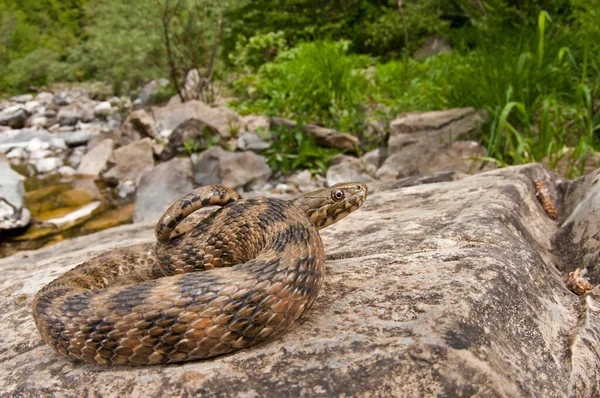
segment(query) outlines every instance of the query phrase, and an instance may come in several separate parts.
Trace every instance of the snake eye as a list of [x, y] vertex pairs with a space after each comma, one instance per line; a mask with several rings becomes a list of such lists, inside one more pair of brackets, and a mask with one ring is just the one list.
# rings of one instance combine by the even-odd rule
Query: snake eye
[[343, 191], [341, 190], [335, 190], [334, 192], [333, 190], [331, 196], [334, 201], [340, 201], [345, 198], [343, 197], [345, 196]]

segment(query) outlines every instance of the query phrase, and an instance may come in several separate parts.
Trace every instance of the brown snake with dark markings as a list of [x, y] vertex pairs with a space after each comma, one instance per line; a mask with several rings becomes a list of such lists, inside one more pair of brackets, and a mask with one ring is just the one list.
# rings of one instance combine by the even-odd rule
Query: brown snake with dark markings
[[[360, 183], [343, 183], [306, 194], [290, 201], [271, 198], [241, 199], [235, 191], [221, 186], [201, 187], [184, 196], [167, 210], [156, 226], [157, 243], [147, 243], [113, 250], [86, 261], [42, 288], [33, 300], [33, 314], [36, 325], [46, 343], [71, 359], [106, 365], [132, 365], [170, 363], [200, 359], [227, 353], [259, 342], [284, 330], [312, 305], [321, 287], [325, 266], [323, 246], [318, 230], [336, 222], [361, 206], [367, 196], [367, 186]], [[223, 206], [201, 221], [178, 225], [194, 211], [209, 205]], [[188, 232], [171, 238], [172, 231], [187, 224]]]

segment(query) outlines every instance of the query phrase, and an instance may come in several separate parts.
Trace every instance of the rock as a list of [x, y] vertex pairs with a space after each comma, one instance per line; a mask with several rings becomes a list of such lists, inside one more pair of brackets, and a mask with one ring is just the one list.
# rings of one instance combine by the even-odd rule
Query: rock
[[[346, 133], [342, 133], [335, 130], [319, 126], [308, 124], [302, 126], [302, 129], [305, 133], [313, 135], [317, 144], [324, 147], [328, 147], [340, 149], [348, 151], [350, 153], [355, 153], [360, 142], [357, 137]], [[295, 121], [278, 117], [271, 118], [270, 126], [271, 130], [284, 128], [287, 129], [292, 129], [296, 127], [297, 123]]]
[[28, 225], [30, 221], [30, 212], [25, 207], [25, 191], [23, 181], [23, 177], [12, 169], [8, 163], [0, 157], [0, 231], [24, 227]]
[[79, 146], [75, 148], [74, 147], [73, 151], [69, 157], [67, 162], [70, 165], [74, 168], [77, 168], [81, 162], [85, 153], [86, 153], [87, 149], [85, 146]]
[[242, 120], [239, 114], [229, 108], [223, 107], [213, 108], [204, 102], [197, 100], [193, 100], [182, 103], [175, 98], [166, 105], [162, 107], [153, 107], [152, 110], [154, 117], [158, 125], [158, 131], [165, 129], [174, 129], [190, 119], [195, 119], [205, 124], [219, 133], [222, 137], [227, 138], [231, 136], [232, 132], [240, 128], [243, 124]]
[[10, 98], [10, 101], [20, 103], [25, 103], [32, 100], [33, 99], [33, 95], [29, 94], [21, 94], [23, 95], [14, 96]]
[[72, 167], [68, 166], [60, 166], [57, 171], [60, 175], [67, 176], [72, 176], [76, 174], [76, 170]]
[[38, 173], [47, 173], [52, 172], [56, 170], [63, 165], [62, 159], [57, 157], [48, 157], [46, 158], [42, 158], [35, 161], [34, 166]]
[[195, 182], [200, 185], [221, 184], [234, 189], [255, 185], [264, 184], [273, 173], [263, 158], [250, 151], [244, 152], [228, 152], [218, 146], [214, 146], [196, 155], [192, 155], [192, 159], [194, 178]]
[[364, 154], [361, 158], [363, 161], [374, 166], [378, 169], [380, 167], [387, 156], [387, 148], [381, 147], [372, 150]]
[[9, 107], [0, 112], [0, 125], [4, 125], [13, 128], [22, 128], [24, 125], [28, 117], [26, 110], [20, 107]]
[[44, 128], [49, 126], [49, 121], [47, 117], [42, 115], [33, 115], [28, 119], [27, 124], [32, 127]]
[[98, 133], [92, 130], [77, 130], [72, 132], [60, 132], [55, 134], [56, 137], [63, 139], [66, 145], [71, 147], [83, 145], [87, 144], [90, 140], [98, 135]]
[[94, 107], [94, 113], [96, 117], [104, 117], [114, 112], [115, 111], [112, 107], [111, 103], [107, 101], [103, 101]]
[[147, 105], [153, 103], [156, 95], [160, 89], [165, 87], [169, 85], [169, 81], [166, 79], [159, 79], [157, 80], [153, 80], [144, 86], [140, 93], [138, 97], [142, 105]]
[[356, 181], [357, 182], [369, 182], [374, 181], [373, 176], [376, 170], [374, 166], [359, 159], [351, 156], [339, 154], [332, 158], [330, 162], [330, 166], [326, 173], [327, 185], [330, 186], [342, 182]]
[[128, 396], [133, 391], [148, 398], [174, 395], [271, 396], [382, 396], [588, 397], [595, 396], [600, 372], [598, 296], [591, 294], [582, 299], [566, 289], [561, 275], [551, 263], [564, 260], [551, 251], [552, 237], [560, 227], [548, 217], [536, 199], [533, 180], [539, 178], [554, 189], [558, 178], [537, 164], [496, 170], [457, 181], [381, 190], [375, 185], [364, 207], [349, 217], [321, 231], [327, 258], [327, 273], [322, 291], [310, 311], [281, 335], [256, 346], [213, 359], [173, 365], [106, 369], [69, 361], [43, 343], [30, 315], [33, 296], [42, 286], [90, 256], [122, 246], [153, 241], [154, 222], [122, 226], [0, 260], [4, 281], [0, 286], [0, 321], [5, 329], [5, 338], [0, 343], [0, 383], [6, 396], [68, 395], [81, 396], [92, 390], [99, 396]]
[[35, 100], [39, 102], [44, 104], [48, 104], [53, 103], [54, 98], [54, 94], [53, 94], [49, 92], [40, 92], [35, 96]]
[[16, 147], [9, 151], [6, 155], [6, 159], [23, 159], [27, 157], [27, 154], [24, 148], [20, 147]]
[[237, 140], [237, 145], [239, 149], [243, 150], [247, 150], [259, 153], [264, 151], [269, 148], [270, 145], [271, 144], [261, 139], [258, 135], [251, 133], [241, 133]]
[[111, 184], [116, 185], [120, 182], [130, 181], [135, 185], [144, 173], [148, 170], [152, 169], [154, 165], [152, 142], [151, 138], [145, 138], [141, 140], [119, 148], [113, 151], [110, 161], [115, 165], [102, 175], [104, 180]]
[[133, 220], [137, 222], [150, 220], [155, 222], [173, 202], [193, 189], [192, 180], [192, 173], [191, 162], [189, 158], [175, 158], [167, 162], [161, 164], [143, 174], [136, 193], [136, 205]]
[[83, 106], [77, 103], [73, 103], [72, 105], [68, 105], [60, 108], [57, 115], [57, 119], [58, 123], [62, 126], [75, 126], [79, 120], [83, 120], [85, 110]]
[[62, 91], [53, 96], [53, 100], [54, 104], [60, 107], [69, 105], [71, 102], [71, 100], [66, 92]]
[[76, 170], [78, 175], [96, 177], [106, 168], [108, 160], [112, 152], [113, 146], [113, 139], [108, 138], [96, 145], [83, 156], [79, 165]]
[[595, 285], [600, 284], [600, 267], [597, 260], [600, 249], [598, 238], [600, 234], [600, 225], [597, 221], [600, 214], [600, 189], [598, 183], [600, 179], [600, 168], [587, 175], [572, 182], [564, 182], [557, 187], [545, 184], [545, 194], [553, 204], [558, 214], [558, 220], [560, 227], [555, 239], [554, 243], [560, 252], [559, 258], [565, 260], [558, 263], [559, 268], [566, 273], [574, 271], [578, 268], [587, 269], [590, 281]]
[[37, 101], [29, 101], [25, 103], [24, 107], [27, 113], [30, 114], [35, 113], [40, 106], [40, 103]]
[[124, 126], [131, 127], [140, 133], [141, 137], [149, 137], [154, 138], [156, 137], [156, 133], [154, 129], [155, 122], [153, 117], [144, 110], [140, 109], [133, 112], [128, 116], [124, 123]]
[[188, 155], [192, 152], [198, 152], [220, 142], [221, 138], [218, 131], [201, 121], [196, 119], [188, 119], [172, 131], [168, 137], [168, 141], [164, 146], [160, 153], [159, 158], [164, 161], [172, 158], [177, 155]]
[[426, 40], [425, 42], [413, 55], [415, 59], [420, 60], [424, 59], [431, 56], [443, 53], [447, 53], [452, 51], [452, 47], [447, 39], [441, 36], [437, 35]]
[[303, 170], [291, 176], [288, 181], [293, 184], [294, 184], [300, 188], [308, 187], [311, 186], [312, 180], [312, 175], [310, 171], [308, 170]]
[[461, 171], [482, 171], [485, 166], [483, 162], [465, 159], [464, 154], [473, 155], [485, 155], [484, 149], [469, 142], [454, 143], [461, 137], [477, 129], [483, 121], [483, 117], [472, 108], [463, 108], [441, 111], [418, 113], [406, 113], [390, 123], [390, 137], [388, 143], [388, 155], [381, 167], [376, 172], [376, 178], [384, 180], [390, 180], [413, 175], [422, 175], [442, 171], [448, 171], [447, 167], [457, 167]]
[[248, 115], [242, 117], [242, 122], [248, 132], [253, 133], [264, 139], [270, 137], [269, 132], [270, 122], [268, 117], [261, 115]]
[[89, 219], [100, 210], [102, 206], [102, 202], [96, 201], [87, 204], [78, 209], [59, 218], [55, 218], [43, 221], [43, 225], [53, 226], [58, 229], [63, 230], [74, 227], [73, 226], [81, 224]]
[[201, 93], [199, 89], [202, 82], [202, 79], [200, 75], [198, 70], [194, 68], [189, 70], [186, 75], [186, 78], [184, 83], [183, 94], [186, 100], [196, 100], [201, 99]]

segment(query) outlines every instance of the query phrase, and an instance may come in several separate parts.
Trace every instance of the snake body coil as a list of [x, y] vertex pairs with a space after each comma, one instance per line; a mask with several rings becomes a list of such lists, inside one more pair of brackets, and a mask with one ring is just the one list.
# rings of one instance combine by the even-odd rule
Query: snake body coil
[[[324, 274], [324, 252], [318, 230], [337, 221], [362, 205], [367, 195], [366, 185], [358, 183], [344, 183], [307, 194], [291, 201], [268, 198], [241, 199], [233, 190], [218, 186], [201, 187], [175, 202], [162, 217], [156, 227], [157, 243], [142, 244], [114, 250], [91, 259], [64, 274], [40, 290], [33, 301], [33, 314], [36, 325], [46, 343], [70, 358], [91, 363], [122, 365], [171, 363], [206, 358], [243, 348], [283, 331], [313, 303], [321, 286]], [[208, 205], [223, 206], [200, 222], [184, 221], [193, 211]], [[179, 236], [171, 237], [173, 231], [186, 225], [188, 230]]]

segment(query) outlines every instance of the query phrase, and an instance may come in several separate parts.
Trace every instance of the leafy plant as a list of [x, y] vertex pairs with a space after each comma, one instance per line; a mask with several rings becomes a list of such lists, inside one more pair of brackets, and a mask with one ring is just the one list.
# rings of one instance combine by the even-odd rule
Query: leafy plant
[[307, 169], [314, 174], [326, 172], [330, 159], [341, 152], [339, 150], [321, 147], [316, 144], [313, 136], [307, 134], [299, 128], [289, 129], [283, 128], [272, 133], [276, 138], [265, 153], [269, 166], [274, 170], [282, 172], [284, 174], [288, 174], [297, 169]]
[[[237, 82], [237, 90], [253, 103], [251, 109], [264, 111], [263, 113], [276, 114], [289, 117], [299, 117], [320, 122], [345, 130], [349, 127], [348, 120], [354, 118], [357, 113], [364, 113], [365, 96], [368, 89], [368, 82], [361, 70], [370, 62], [364, 57], [348, 54], [348, 42], [337, 42], [317, 41], [319, 42], [304, 43], [288, 51], [281, 53], [274, 62], [261, 65], [257, 74], [244, 77]], [[345, 117], [352, 114], [352, 118]]]

